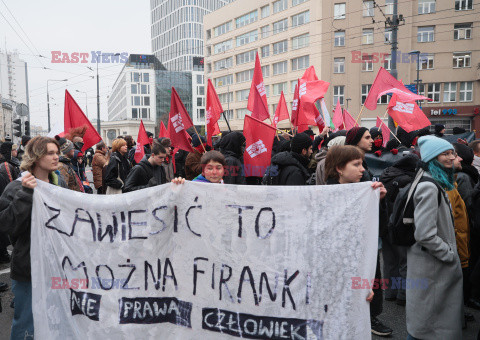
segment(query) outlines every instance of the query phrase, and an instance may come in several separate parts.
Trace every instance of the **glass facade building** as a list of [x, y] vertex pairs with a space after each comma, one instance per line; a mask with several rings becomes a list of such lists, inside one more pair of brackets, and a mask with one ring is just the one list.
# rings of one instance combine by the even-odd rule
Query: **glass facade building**
[[195, 71], [193, 57], [203, 57], [204, 46], [203, 25], [203, 16], [235, 0], [150, 0], [151, 14], [151, 28], [152, 50], [155, 55], [168, 70], [177, 71]]

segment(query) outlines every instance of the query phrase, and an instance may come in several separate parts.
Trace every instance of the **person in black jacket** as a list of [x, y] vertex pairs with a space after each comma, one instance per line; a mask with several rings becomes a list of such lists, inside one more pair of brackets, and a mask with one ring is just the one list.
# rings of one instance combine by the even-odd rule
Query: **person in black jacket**
[[[388, 284], [388, 288], [385, 292], [385, 299], [388, 301], [396, 301], [397, 305], [405, 306], [406, 302], [406, 293], [405, 289], [390, 289], [394, 277], [397, 281], [399, 277], [406, 281], [407, 269], [407, 247], [393, 245], [390, 241], [388, 235], [383, 235], [382, 240], [383, 270], [383, 274], [385, 278], [390, 280]], [[397, 161], [391, 166], [385, 169], [379, 179], [384, 185], [387, 190], [387, 194], [385, 198], [387, 209], [387, 215], [390, 216], [393, 212], [394, 203], [400, 189], [411, 183], [414, 179], [416, 172], [417, 165], [420, 159], [415, 153], [410, 153]]]
[[[370, 133], [368, 129], [364, 127], [355, 127], [347, 131], [345, 145], [349, 145], [356, 146], [361, 149], [364, 153], [371, 152], [373, 144], [373, 140]], [[361, 181], [368, 181], [372, 180], [373, 175], [369, 170], [367, 164], [364, 159], [362, 165], [365, 170]]]
[[28, 172], [20, 180], [16, 180], [8, 184], [0, 198], [0, 232], [8, 233], [11, 237], [14, 248], [12, 255], [11, 268], [12, 290], [14, 294], [14, 314], [11, 331], [11, 339], [33, 338], [34, 330], [32, 307], [32, 291], [30, 257], [30, 246], [31, 216], [34, 190], [39, 180], [66, 188], [63, 178], [55, 173], [59, 164], [59, 144], [55, 139], [39, 136], [32, 139], [26, 147], [22, 162], [21, 169]]
[[246, 139], [242, 133], [237, 131], [233, 131], [221, 139], [219, 146], [220, 152], [224, 155], [226, 162], [225, 170], [223, 180], [225, 184], [246, 184], [243, 168], [243, 151], [244, 153]]
[[127, 147], [126, 140], [118, 138], [113, 141], [112, 146], [112, 154], [109, 161], [108, 165], [106, 166], [105, 179], [105, 184], [107, 191], [109, 186], [115, 189], [124, 189], [124, 184], [127, 177], [131, 169], [131, 165], [129, 161], [126, 157]]
[[272, 167], [276, 167], [278, 174], [278, 185], [306, 185], [306, 181], [309, 179], [310, 175], [307, 169], [312, 151], [312, 146], [313, 142], [307, 134], [299, 133], [293, 137], [291, 141], [291, 151], [280, 152], [273, 157], [271, 161]]
[[160, 143], [153, 143], [150, 156], [145, 155], [143, 159], [131, 170], [126, 179], [124, 190], [124, 192], [128, 192], [133, 191], [166, 183], [166, 178], [165, 171], [162, 165], [167, 155], [166, 149]]

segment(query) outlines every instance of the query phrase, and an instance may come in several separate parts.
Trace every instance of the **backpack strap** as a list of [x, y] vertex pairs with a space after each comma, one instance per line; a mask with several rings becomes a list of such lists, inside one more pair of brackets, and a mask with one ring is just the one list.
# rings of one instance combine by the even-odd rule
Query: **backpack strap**
[[[405, 207], [404, 205], [402, 216], [404, 216], [406, 208], [407, 208], [409, 202], [413, 195], [418, 184], [422, 178], [425, 171], [423, 169], [419, 169], [411, 186], [408, 192]], [[413, 215], [412, 218], [404, 217], [403, 219], [405, 224], [406, 223], [412, 223], [414, 222]]]

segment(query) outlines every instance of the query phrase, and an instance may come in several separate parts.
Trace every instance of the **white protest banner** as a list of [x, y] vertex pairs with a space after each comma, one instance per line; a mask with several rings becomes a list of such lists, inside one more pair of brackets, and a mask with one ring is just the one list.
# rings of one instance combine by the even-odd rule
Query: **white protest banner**
[[41, 339], [222, 339], [239, 337], [253, 339], [370, 339], [369, 305], [366, 301], [369, 289], [353, 289], [353, 279], [369, 283], [374, 277], [377, 248], [379, 192], [371, 189], [370, 183], [298, 187], [239, 186], [187, 182], [183, 185], [168, 184], [121, 195], [103, 196], [78, 193], [40, 182], [34, 192], [31, 235], [31, 257], [35, 337]]

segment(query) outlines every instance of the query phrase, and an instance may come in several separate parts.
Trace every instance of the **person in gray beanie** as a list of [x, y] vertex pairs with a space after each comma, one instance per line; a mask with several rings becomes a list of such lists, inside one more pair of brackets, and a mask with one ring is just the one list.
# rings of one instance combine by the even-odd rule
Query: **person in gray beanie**
[[69, 140], [63, 137], [55, 136], [55, 138], [58, 142], [60, 146], [60, 151], [59, 166], [58, 170], [67, 184], [68, 188], [75, 191], [84, 192], [83, 184], [76, 174], [72, 166], [71, 160], [74, 155], [74, 144]]
[[310, 174], [307, 169], [308, 164], [312, 153], [312, 146], [313, 142], [307, 134], [303, 133], [299, 133], [293, 137], [291, 141], [291, 151], [280, 152], [273, 156], [271, 161], [272, 167], [276, 168], [278, 172], [278, 185], [305, 185], [310, 176]]

